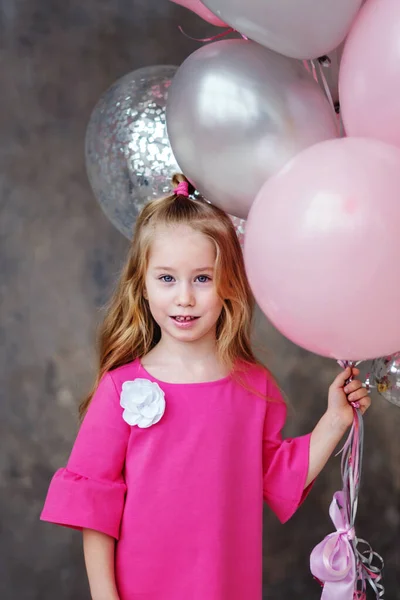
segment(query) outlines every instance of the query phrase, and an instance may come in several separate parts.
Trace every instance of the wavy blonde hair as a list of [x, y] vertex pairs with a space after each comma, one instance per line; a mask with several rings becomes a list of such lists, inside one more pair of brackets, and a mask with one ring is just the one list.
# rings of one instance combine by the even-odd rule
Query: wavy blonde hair
[[[146, 272], [151, 244], [157, 226], [184, 224], [204, 234], [213, 242], [216, 251], [215, 278], [217, 292], [223, 304], [216, 330], [218, 357], [230, 371], [235, 363], [260, 364], [255, 357], [251, 348], [250, 336], [254, 305], [254, 301], [246, 275], [241, 247], [232, 222], [228, 215], [217, 207], [208, 203], [201, 198], [193, 199], [180, 195], [173, 194], [167, 197], [155, 200], [146, 205], [138, 217], [128, 257], [109, 305], [99, 335], [99, 360], [97, 376], [92, 390], [80, 407], [80, 416], [83, 417], [101, 378], [107, 372], [144, 356], [158, 343], [161, 335], [160, 329], [151, 314], [148, 303], [144, 296]], [[174, 187], [187, 179], [178, 173], [172, 180]], [[189, 183], [190, 193], [194, 192]]]

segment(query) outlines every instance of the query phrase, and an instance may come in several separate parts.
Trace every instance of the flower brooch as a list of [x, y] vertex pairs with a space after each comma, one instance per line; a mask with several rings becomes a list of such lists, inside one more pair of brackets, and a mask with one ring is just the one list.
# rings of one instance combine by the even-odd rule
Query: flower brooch
[[132, 426], [136, 425], [140, 428], [147, 428], [159, 422], [165, 411], [165, 394], [158, 384], [147, 379], [138, 378], [132, 381], [125, 381], [122, 385], [122, 389], [120, 399], [120, 404], [124, 409], [122, 417], [128, 424]]

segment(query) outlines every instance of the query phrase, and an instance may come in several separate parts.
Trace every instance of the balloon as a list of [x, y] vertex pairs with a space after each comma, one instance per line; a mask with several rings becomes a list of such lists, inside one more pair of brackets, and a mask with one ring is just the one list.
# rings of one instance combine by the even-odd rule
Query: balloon
[[186, 176], [195, 182], [197, 188], [209, 201], [237, 217], [246, 218], [252, 202], [264, 181], [301, 150], [317, 142], [338, 136], [336, 118], [325, 96], [313, 78], [299, 62], [277, 54], [255, 43], [237, 39], [216, 42], [202, 47], [190, 56], [179, 69], [170, 88], [167, 109], [167, 127], [173, 151]]
[[243, 250], [244, 245], [245, 229], [246, 221], [237, 217], [230, 215], [229, 215], [231, 219], [233, 224], [241, 246]]
[[245, 246], [245, 260], [250, 283], [257, 301], [265, 314], [279, 330], [296, 344], [323, 356], [351, 360], [368, 359], [393, 353], [400, 345], [400, 319], [396, 317], [400, 299], [400, 279], [397, 272], [397, 261], [400, 251], [400, 150], [376, 140], [364, 138], [345, 138], [323, 142], [307, 149], [297, 156], [263, 187], [253, 205], [246, 225]]
[[[243, 251], [244, 245], [244, 241], [246, 221], [228, 213], [227, 213], [231, 220], [240, 243], [241, 247]], [[194, 193], [194, 198], [200, 198], [208, 202], [196, 189]], [[192, 183], [191, 181], [192, 185], [195, 185]]]
[[172, 0], [173, 2], [182, 6], [190, 10], [195, 13], [203, 19], [213, 25], [220, 27], [227, 27], [227, 25], [214, 14], [199, 0]]
[[376, 387], [377, 391], [387, 400], [393, 404], [400, 407], [400, 351], [391, 355], [376, 359], [372, 363], [371, 370], [366, 383], [367, 387]]
[[138, 214], [146, 203], [154, 198], [170, 192], [172, 188], [171, 178], [174, 173], [180, 171], [172, 152], [166, 129], [166, 102], [168, 87], [178, 67], [162, 66], [147, 67], [130, 73], [120, 79], [105, 92], [97, 104], [91, 116], [86, 135], [86, 163], [88, 175], [93, 191], [106, 215], [118, 229], [122, 233], [128, 238], [132, 237], [134, 223]]
[[396, 0], [369, 0], [360, 12], [346, 42], [342, 59], [339, 78], [339, 86], [343, 121], [348, 135], [372, 137], [400, 146], [400, 79], [399, 58], [400, 22], [400, 2]]
[[295, 58], [302, 59], [316, 58], [333, 50], [343, 41], [363, 1], [361, 0], [204, 0], [204, 4], [214, 13], [235, 29], [255, 41], [282, 54]]

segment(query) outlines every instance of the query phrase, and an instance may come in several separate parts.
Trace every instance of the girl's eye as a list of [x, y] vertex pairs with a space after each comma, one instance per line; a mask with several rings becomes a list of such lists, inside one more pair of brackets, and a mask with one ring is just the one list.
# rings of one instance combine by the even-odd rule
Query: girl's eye
[[205, 283], [212, 280], [211, 279], [209, 276], [205, 275], [199, 275], [197, 278], [200, 283]]
[[171, 283], [173, 281], [173, 277], [169, 275], [164, 275], [159, 278], [160, 280], [166, 283]]

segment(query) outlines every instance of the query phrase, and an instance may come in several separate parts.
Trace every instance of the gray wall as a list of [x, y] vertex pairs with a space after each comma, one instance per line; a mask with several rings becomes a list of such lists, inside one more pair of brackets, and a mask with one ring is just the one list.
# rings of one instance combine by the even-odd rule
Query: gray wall
[[[67, 458], [77, 427], [76, 408], [92, 377], [94, 361], [93, 341], [100, 307], [108, 297], [128, 244], [105, 218], [92, 195], [85, 174], [83, 147], [85, 127], [98, 96], [117, 78], [138, 67], [159, 63], [178, 64], [199, 45], [184, 38], [177, 30], [179, 23], [193, 36], [206, 36], [210, 29], [167, 0], [0, 0], [0, 198], [2, 211], [0, 223], [1, 250], [0, 277], [1, 303], [0, 349], [2, 366], [0, 392], [0, 520], [0, 597], [4, 600], [78, 600], [88, 598], [79, 534], [37, 521], [51, 475]], [[400, 473], [399, 460], [400, 411], [377, 397], [366, 421], [367, 434], [365, 468], [357, 531], [386, 557], [387, 599], [399, 600]], [[339, 484], [339, 458], [332, 460], [306, 504], [286, 526], [279, 525], [273, 515], [266, 515], [265, 554], [265, 597], [283, 600], [318, 599], [321, 592], [308, 571], [309, 552], [332, 528], [327, 515], [331, 496]], [[257, 340], [268, 347], [268, 361], [292, 401], [293, 409], [288, 428], [290, 435], [308, 432], [324, 410], [326, 390], [337, 369], [334, 363], [309, 355], [284, 340], [260, 316], [257, 327]]]

